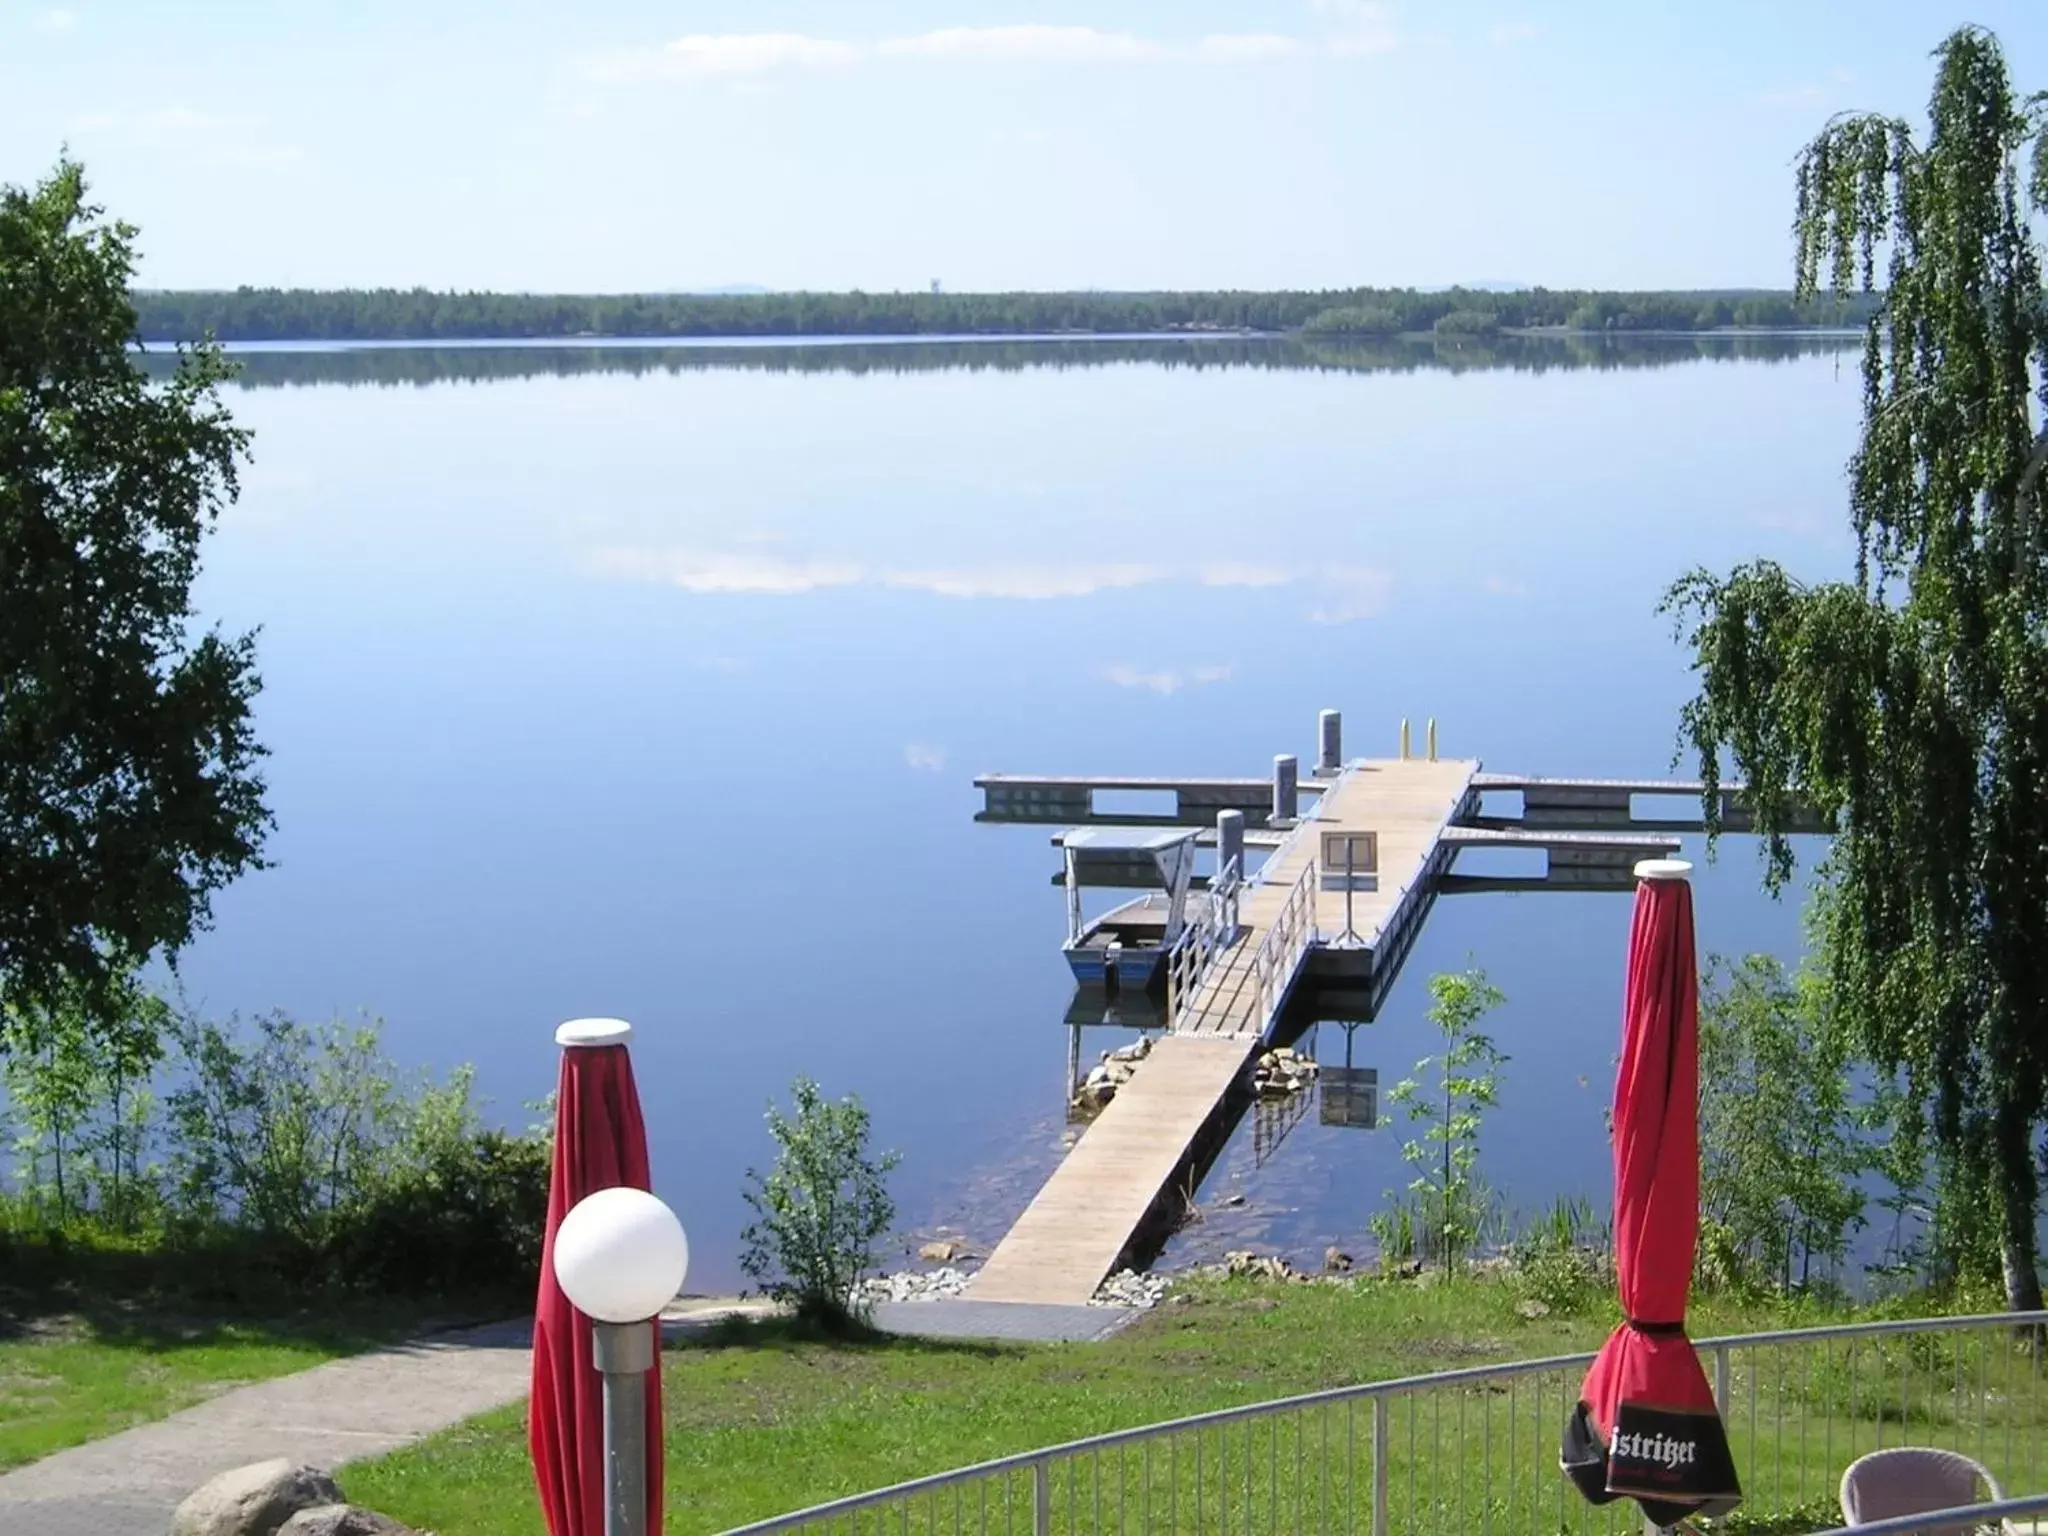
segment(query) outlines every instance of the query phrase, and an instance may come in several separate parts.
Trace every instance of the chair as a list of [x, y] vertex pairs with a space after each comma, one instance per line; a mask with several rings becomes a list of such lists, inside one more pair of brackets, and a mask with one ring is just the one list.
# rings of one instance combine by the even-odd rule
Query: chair
[[[1919, 1447], [1901, 1447], [1872, 1452], [1854, 1461], [1843, 1474], [1839, 1497], [1844, 1520], [1850, 1527], [2003, 1499], [2004, 1492], [1991, 1472], [1973, 1459], [1947, 1450]], [[1967, 1522], [1926, 1528], [1943, 1536], [1961, 1536], [1975, 1528]]]

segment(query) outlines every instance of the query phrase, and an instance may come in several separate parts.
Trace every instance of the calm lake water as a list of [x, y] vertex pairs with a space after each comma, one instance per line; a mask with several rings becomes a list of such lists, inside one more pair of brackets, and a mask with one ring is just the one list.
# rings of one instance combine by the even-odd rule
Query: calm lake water
[[[1391, 754], [1400, 717], [1439, 718], [1443, 753], [1541, 774], [1654, 775], [1670, 771], [1689, 673], [1655, 602], [1682, 569], [1767, 555], [1815, 576], [1846, 569], [1844, 479], [1859, 413], [1854, 353], [1817, 341], [1306, 348], [1289, 342], [1124, 340], [772, 347], [423, 348], [252, 352], [232, 405], [257, 436], [244, 497], [210, 546], [199, 601], [229, 626], [259, 625], [277, 866], [232, 888], [183, 968], [189, 998], [209, 1012], [375, 1013], [401, 1063], [474, 1063], [495, 1115], [511, 1121], [553, 1085], [555, 1023], [585, 1013], [628, 1017], [660, 1189], [691, 1231], [694, 1291], [736, 1288], [743, 1172], [771, 1155], [762, 1110], [801, 1071], [873, 1108], [878, 1143], [904, 1154], [895, 1184], [906, 1233], [948, 1225], [993, 1242], [1060, 1157], [1070, 999], [1049, 829], [976, 825], [983, 770], [1262, 775], [1276, 750], [1311, 755], [1316, 710], [1342, 708], [1348, 754]], [[1522, 1210], [1607, 1187], [1603, 1120], [1617, 1035], [1628, 897], [1536, 893], [1441, 902], [1378, 1023], [1316, 1030], [1318, 1053], [1399, 1078], [1432, 1044], [1420, 1017], [1431, 972], [1480, 963], [1509, 996], [1492, 1023], [1511, 1060], [1482, 1146], [1485, 1169]], [[1357, 1247], [1386, 1190], [1404, 1185], [1399, 1129], [1325, 1127], [1314, 1109], [1289, 1131], [1248, 1116], [1202, 1191], [1210, 1216], [1169, 1245], [1168, 1264], [1250, 1244], [1318, 1261], [1326, 1243]], [[1759, 894], [1755, 845], [1733, 838], [1696, 883], [1702, 951], [1796, 953], [1797, 912]], [[1125, 1037], [1094, 1029], [1087, 1056]]]

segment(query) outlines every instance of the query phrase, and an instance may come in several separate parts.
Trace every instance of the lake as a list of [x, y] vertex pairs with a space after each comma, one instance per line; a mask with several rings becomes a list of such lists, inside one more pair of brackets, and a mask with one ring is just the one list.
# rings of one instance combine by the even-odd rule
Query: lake
[[[253, 350], [231, 404], [257, 437], [243, 497], [210, 545], [198, 598], [208, 618], [259, 625], [276, 865], [233, 886], [182, 968], [188, 999], [208, 1013], [377, 1014], [401, 1064], [475, 1064], [494, 1117], [516, 1122], [554, 1083], [556, 1022], [589, 1013], [629, 1018], [658, 1186], [691, 1231], [695, 1292], [737, 1288], [742, 1177], [772, 1155], [762, 1113], [800, 1071], [871, 1106], [907, 1234], [950, 1225], [985, 1245], [999, 1236], [1060, 1157], [1071, 987], [1048, 828], [976, 825], [978, 771], [1262, 775], [1280, 750], [1312, 758], [1316, 710], [1342, 709], [1349, 755], [1391, 755], [1402, 717], [1438, 719], [1442, 751], [1511, 772], [1613, 776], [1670, 773], [1689, 672], [1656, 600], [1683, 569], [1768, 556], [1814, 576], [1848, 569], [1844, 468], [1858, 425], [1856, 357], [1841, 340], [1399, 343], [1354, 348], [1229, 339]], [[1509, 1058], [1482, 1165], [1521, 1210], [1607, 1189], [1605, 1133], [1630, 903], [1622, 894], [1465, 895], [1439, 904], [1378, 1022], [1314, 1031], [1317, 1053], [1398, 1079], [1432, 1043], [1420, 1016], [1432, 972], [1479, 963], [1509, 998], [1491, 1024]], [[1385, 1191], [1405, 1185], [1400, 1129], [1326, 1126], [1313, 1109], [1293, 1128], [1248, 1116], [1202, 1190], [1207, 1217], [1168, 1245], [1168, 1264], [1251, 1245], [1318, 1263], [1326, 1243], [1356, 1248]], [[1798, 912], [1760, 894], [1755, 844], [1735, 837], [1696, 879], [1701, 951], [1797, 953]], [[1126, 1037], [1092, 1029], [1088, 1057]]]

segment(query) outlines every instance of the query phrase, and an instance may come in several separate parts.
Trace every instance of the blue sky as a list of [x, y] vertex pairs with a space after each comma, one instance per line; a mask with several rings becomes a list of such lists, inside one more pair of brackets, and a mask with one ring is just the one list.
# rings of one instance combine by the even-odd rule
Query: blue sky
[[792, 3], [216, 3], [203, 6], [0, 0], [0, 182], [34, 179], [68, 142], [110, 207], [143, 228], [143, 282], [159, 286], [395, 284], [541, 290], [653, 290], [741, 283], [816, 289], [1246, 287], [1517, 281], [1563, 286], [1785, 285], [1789, 277], [1790, 164], [1800, 145], [1836, 109], [1921, 113], [1931, 78], [1928, 50], [1966, 19], [1998, 31], [2022, 89], [2048, 87], [2048, 6], [2035, 1], [1692, 5], [1189, 0], [1170, 4]]

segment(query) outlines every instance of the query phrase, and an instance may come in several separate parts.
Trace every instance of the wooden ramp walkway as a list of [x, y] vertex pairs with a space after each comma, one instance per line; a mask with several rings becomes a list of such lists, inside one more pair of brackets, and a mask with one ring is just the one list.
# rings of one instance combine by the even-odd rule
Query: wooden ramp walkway
[[1316, 947], [1345, 932], [1345, 895], [1323, 889], [1316, 865], [1325, 831], [1372, 831], [1378, 839], [1378, 889], [1353, 893], [1351, 912], [1362, 975], [1377, 988], [1390, 982], [1434, 896], [1434, 883], [1455, 852], [1444, 831], [1476, 805], [1476, 761], [1363, 761], [1348, 768], [1275, 853], [1240, 902], [1240, 934], [1173, 1009], [1169, 1030], [1087, 1130], [968, 1287], [976, 1301], [1081, 1304], [1140, 1246], [1183, 1181], [1190, 1182], [1211, 1132], [1218, 1129], [1226, 1098], [1248, 1068]]

